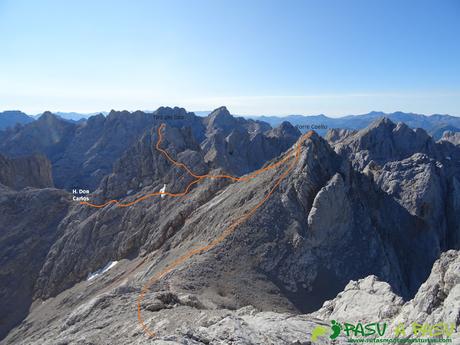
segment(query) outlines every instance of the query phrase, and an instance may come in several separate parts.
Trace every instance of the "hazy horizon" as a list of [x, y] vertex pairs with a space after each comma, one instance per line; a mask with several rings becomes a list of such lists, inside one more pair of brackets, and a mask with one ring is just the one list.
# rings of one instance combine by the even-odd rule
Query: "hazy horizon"
[[[398, 110], [391, 112], [386, 112], [378, 110], [372, 110], [364, 113], [348, 114], [324, 114], [326, 113], [308, 114], [295, 113], [287, 114], [245, 114], [233, 112], [229, 107], [225, 106], [232, 115], [246, 117], [260, 117], [264, 116], [269, 117], [278, 117], [301, 116], [325, 116], [331, 118], [339, 118], [347, 116], [358, 116], [367, 115], [371, 113], [381, 113], [389, 115], [391, 114], [400, 112], [410, 114], [426, 116], [443, 115], [456, 117], [460, 117], [460, 115], [454, 114], [439, 113], [423, 114], [424, 113], [406, 112]], [[49, 111], [56, 114], [78, 114], [88, 116], [96, 115], [100, 113], [105, 114], [113, 110], [116, 111], [125, 111], [133, 112], [138, 111], [149, 112], [153, 112], [157, 109], [113, 109], [97, 111], [81, 112], [76, 111], [46, 110], [34, 113], [26, 112], [20, 109], [8, 109], [0, 110], [0, 113], [10, 111], [20, 111], [29, 116], [35, 117], [43, 114], [44, 112]], [[205, 116], [205, 113], [210, 113], [219, 107], [209, 110], [192, 110], [184, 108], [187, 112], [192, 112], [199, 116]], [[163, 105], [163, 107], [177, 107], [173, 105]]]

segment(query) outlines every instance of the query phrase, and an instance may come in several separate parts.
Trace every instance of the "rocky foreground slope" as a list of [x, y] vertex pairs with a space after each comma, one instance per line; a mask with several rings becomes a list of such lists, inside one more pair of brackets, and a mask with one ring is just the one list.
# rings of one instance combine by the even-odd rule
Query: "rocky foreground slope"
[[[89, 196], [91, 203], [100, 205], [115, 199], [104, 207], [95, 208], [72, 201], [69, 192], [53, 189], [4, 190], [0, 195], [0, 230], [10, 235], [0, 238], [0, 249], [9, 248], [0, 265], [2, 281], [14, 281], [13, 285], [2, 285], [3, 335], [26, 317], [5, 339], [3, 343], [79, 343], [84, 344], [145, 343], [144, 333], [139, 325], [136, 302], [142, 290], [145, 294], [140, 304], [140, 318], [165, 341], [169, 339], [192, 343], [231, 343], [230, 337], [237, 335], [239, 343], [261, 343], [266, 335], [266, 343], [306, 343], [301, 329], [314, 327], [310, 318], [302, 315], [319, 309], [325, 301], [337, 295], [350, 282], [373, 274], [389, 284], [393, 292], [405, 300], [411, 299], [428, 276], [435, 260], [445, 251], [459, 246], [460, 212], [459, 188], [460, 150], [450, 143], [436, 143], [427, 134], [382, 119], [360, 132], [340, 131], [328, 135], [329, 142], [315, 134], [299, 139], [300, 133], [287, 122], [274, 130], [259, 122], [234, 119], [225, 108], [219, 108], [201, 122], [165, 123], [161, 147], [178, 161], [186, 164], [197, 175], [244, 175], [242, 180], [223, 178], [204, 178], [197, 180], [180, 165], [175, 165], [158, 149], [159, 127], [155, 121], [138, 136], [134, 136], [113, 162], [99, 171], [111, 171], [100, 176], [98, 187]], [[238, 219], [254, 211], [254, 215], [241, 222], [222, 242], [175, 264], [176, 260], [198, 247], [206, 245], [228, 231]], [[140, 197], [162, 190], [175, 194], [188, 189], [184, 197], [156, 196], [137, 202]], [[18, 270], [36, 248], [34, 262], [26, 276]], [[10, 147], [21, 135], [21, 131], [0, 144], [0, 148]], [[171, 265], [173, 269], [158, 280], [150, 280]], [[21, 309], [13, 307], [16, 293], [20, 293]], [[63, 168], [60, 160], [51, 160], [55, 171]], [[187, 334], [196, 324], [208, 329]], [[253, 174], [254, 170], [272, 165], [276, 167]], [[66, 154], [77, 149], [66, 143]], [[94, 151], [94, 157], [104, 156], [104, 151]], [[98, 171], [96, 158], [90, 171]], [[42, 214], [44, 204], [53, 210]], [[280, 336], [282, 327], [292, 330]], [[42, 241], [25, 239], [33, 235]], [[256, 331], [266, 323], [266, 331]], [[91, 151], [103, 144], [93, 144]], [[132, 207], [118, 207], [133, 202]]]
[[404, 303], [403, 299], [393, 292], [389, 284], [381, 281], [376, 276], [369, 276], [358, 281], [352, 281], [345, 287], [344, 291], [340, 292], [335, 299], [328, 301], [317, 311], [310, 315], [323, 320], [336, 320], [340, 322], [364, 322], [387, 321], [391, 329], [395, 329], [399, 325], [404, 325], [405, 338], [415, 338], [412, 329], [412, 323], [434, 325], [442, 323], [454, 325], [454, 331], [452, 337], [454, 345], [460, 342], [460, 251], [451, 250], [442, 254], [440, 259], [436, 261], [426, 282], [422, 284], [414, 298]]
[[[449, 336], [454, 344], [460, 343], [460, 252], [451, 250], [443, 254], [435, 264], [429, 277], [413, 299], [404, 303], [401, 297], [395, 294], [387, 283], [379, 281], [374, 275], [357, 281], [352, 281], [332, 300], [325, 302], [321, 309], [311, 314], [297, 314], [261, 311], [249, 305], [235, 310], [219, 307], [203, 296], [166, 290], [155, 293], [142, 306], [146, 324], [158, 333], [150, 338], [133, 319], [136, 315], [133, 309], [140, 290], [125, 281], [120, 285], [114, 286], [84, 301], [78, 300], [94, 293], [96, 281], [84, 287], [80, 285], [55, 298], [36, 305], [26, 320], [5, 339], [2, 344], [172, 344], [217, 344], [221, 345], [266, 344], [349, 344], [343, 331], [334, 341], [329, 340], [331, 320], [341, 322], [374, 322], [387, 323], [388, 330], [385, 337], [394, 338], [394, 330], [401, 324], [407, 325], [406, 333], [399, 338], [414, 338], [411, 328], [412, 323], [435, 325], [442, 322], [453, 326], [453, 333]], [[110, 283], [123, 274], [115, 269], [100, 279]], [[319, 325], [327, 328], [326, 333], [315, 339], [311, 336]], [[426, 336], [422, 338], [441, 338], [434, 336]]]

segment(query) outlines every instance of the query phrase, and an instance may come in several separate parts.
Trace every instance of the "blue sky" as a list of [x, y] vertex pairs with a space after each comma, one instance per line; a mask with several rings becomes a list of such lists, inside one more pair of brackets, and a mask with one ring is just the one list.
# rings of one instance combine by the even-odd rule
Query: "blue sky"
[[363, 113], [373, 110], [460, 114], [460, 0], [404, 1], [344, 0], [224, 1], [165, 1], [40, 1], [0, 0], [0, 109], [20, 109], [30, 113], [46, 110], [87, 112], [115, 109], [154, 109], [161, 105], [179, 105], [191, 110], [206, 110], [225, 105], [235, 114], [318, 114], [336, 115]]

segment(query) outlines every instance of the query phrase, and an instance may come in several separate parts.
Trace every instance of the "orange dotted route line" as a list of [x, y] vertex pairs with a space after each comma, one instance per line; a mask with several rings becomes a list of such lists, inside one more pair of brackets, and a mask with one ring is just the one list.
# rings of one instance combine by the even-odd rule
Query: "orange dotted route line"
[[[221, 243], [231, 234], [235, 231], [237, 227], [249, 219], [271, 196], [281, 183], [288, 175], [292, 171], [299, 159], [300, 153], [300, 144], [305, 140], [311, 136], [313, 132], [311, 131], [302, 136], [300, 141], [295, 146], [295, 158], [286, 170], [277, 178], [275, 183], [265, 197], [254, 206], [251, 210], [235, 220], [225, 229], [221, 235], [208, 244], [189, 251], [172, 262], [164, 269], [149, 279], [147, 283], [142, 287], [141, 292], [137, 300], [137, 309], [138, 321], [144, 332], [150, 337], [155, 337], [156, 333], [150, 330], [143, 320], [141, 310], [141, 304], [146, 293], [153, 284], [172, 271], [178, 266], [196, 254], [202, 254], [214, 248]], [[208, 178], [214, 179], [223, 178], [230, 179], [234, 181], [245, 181], [253, 178], [261, 173], [275, 168], [282, 164], [291, 158], [292, 149], [287, 152], [284, 158], [277, 162], [243, 177], [236, 177], [229, 175], [198, 175], [194, 173], [184, 164], [176, 161], [165, 150], [160, 147], [162, 140], [162, 129], [166, 126], [162, 123], [158, 129], [158, 140], [155, 148], [166, 156], [165, 157], [174, 165], [183, 168], [192, 176], [197, 178], [189, 184], [184, 191], [180, 193], [158, 192], [147, 194], [129, 203], [121, 203], [117, 200], [111, 200], [103, 204], [98, 205], [87, 202], [81, 202], [80, 204], [96, 208], [102, 208], [110, 204], [115, 204], [119, 207], [128, 207], [153, 196], [166, 195], [173, 197], [180, 197], [186, 195], [192, 186], [203, 179]]]
[[192, 181], [185, 189], [182, 193], [158, 192], [147, 194], [131, 202], [126, 203], [122, 203], [116, 199], [110, 200], [102, 204], [95, 204], [84, 201], [80, 202], [80, 204], [96, 208], [102, 208], [110, 204], [115, 204], [119, 207], [128, 207], [152, 197], [156, 196], [165, 195], [172, 197], [180, 197], [187, 194], [192, 186], [201, 180], [206, 178], [215, 179], [230, 179], [234, 181], [245, 181], [253, 178], [263, 172], [273, 169], [282, 164], [290, 158], [288, 153], [286, 157], [279, 161], [264, 168], [259, 169], [248, 175], [243, 177], [236, 177], [229, 175], [211, 175], [207, 174], [203, 175], [198, 175], [194, 173], [184, 164], [176, 161], [169, 154], [169, 153], [160, 147], [163, 138], [162, 134], [162, 130], [165, 126], [165, 124], [161, 124], [158, 129], [158, 140], [156, 144], [156, 149], [162, 153], [174, 165], [184, 169], [192, 176], [196, 178], [196, 180]]

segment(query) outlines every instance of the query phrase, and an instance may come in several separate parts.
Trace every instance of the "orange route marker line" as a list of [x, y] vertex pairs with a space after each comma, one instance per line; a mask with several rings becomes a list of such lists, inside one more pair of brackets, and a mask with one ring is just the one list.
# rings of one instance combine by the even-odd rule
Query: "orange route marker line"
[[[149, 279], [149, 281], [142, 287], [141, 292], [137, 300], [137, 311], [138, 321], [145, 333], [150, 337], [155, 337], [156, 333], [150, 330], [143, 320], [141, 310], [141, 303], [146, 293], [153, 284], [172, 271], [178, 266], [196, 254], [202, 254], [214, 248], [221, 243], [230, 235], [235, 231], [237, 227], [249, 219], [271, 196], [281, 183], [288, 175], [292, 171], [299, 159], [300, 151], [300, 144], [311, 136], [314, 131], [310, 131], [301, 137], [301, 138], [295, 146], [295, 158], [288, 168], [278, 177], [275, 183], [266, 196], [249, 211], [239, 218], [235, 219], [223, 232], [221, 235], [208, 244], [189, 251], [172, 262], [164, 269]], [[156, 145], [156, 149], [163, 153], [167, 159], [177, 166], [183, 168], [192, 176], [197, 179], [190, 183], [182, 193], [157, 192], [145, 195], [131, 202], [122, 204], [117, 200], [110, 200], [103, 204], [97, 205], [86, 202], [81, 202], [80, 204], [98, 208], [102, 208], [110, 204], [115, 204], [119, 207], [128, 207], [133, 205], [148, 198], [159, 195], [167, 195], [173, 197], [185, 196], [193, 185], [206, 178], [224, 178], [231, 179], [235, 181], [243, 181], [251, 179], [263, 172], [273, 169], [282, 164], [291, 158], [291, 149], [286, 153], [284, 158], [277, 162], [243, 177], [236, 177], [228, 175], [196, 175], [184, 164], [176, 161], [164, 150], [160, 146], [162, 139], [161, 130], [166, 126], [162, 123], [158, 129], [159, 138]]]
[[[169, 264], [165, 269], [155, 275], [142, 287], [141, 292], [137, 300], [137, 310], [138, 322], [145, 333], [150, 337], [155, 337], [156, 333], [151, 330], [145, 323], [142, 317], [141, 304], [146, 293], [153, 284], [158, 281], [188, 259], [195, 255], [204, 253], [214, 248], [221, 243], [236, 230], [236, 228], [250, 218], [271, 196], [281, 183], [289, 174], [292, 171], [299, 159], [300, 151], [300, 144], [305, 140], [311, 136], [312, 132], [309, 132], [302, 137], [301, 141], [296, 144], [296, 150], [295, 158], [291, 165], [278, 177], [274, 185], [270, 190], [268, 194], [247, 213], [233, 221], [220, 236], [215, 239], [210, 243], [206, 245], [189, 251]], [[285, 159], [282, 160], [284, 163]]]
[[180, 197], [186, 195], [192, 186], [197, 183], [202, 179], [208, 178], [213, 179], [223, 178], [230, 179], [234, 181], [245, 181], [253, 178], [263, 172], [273, 169], [287, 161], [290, 157], [290, 149], [286, 154], [284, 158], [279, 161], [268, 166], [255, 171], [247, 176], [241, 177], [236, 177], [229, 175], [211, 175], [207, 174], [203, 175], [198, 175], [194, 173], [184, 164], [173, 159], [169, 154], [169, 153], [160, 147], [163, 138], [162, 133], [162, 129], [166, 126], [163, 122], [158, 129], [158, 140], [156, 144], [156, 149], [162, 153], [174, 165], [184, 169], [192, 176], [197, 178], [189, 184], [184, 191], [180, 193], [158, 192], [147, 194], [129, 203], [120, 203], [120, 201], [113, 199], [101, 204], [95, 204], [84, 201], [80, 202], [80, 204], [96, 208], [103, 208], [111, 204], [115, 204], [119, 207], [128, 207], [144, 200], [155, 196], [164, 195], [172, 197]]

